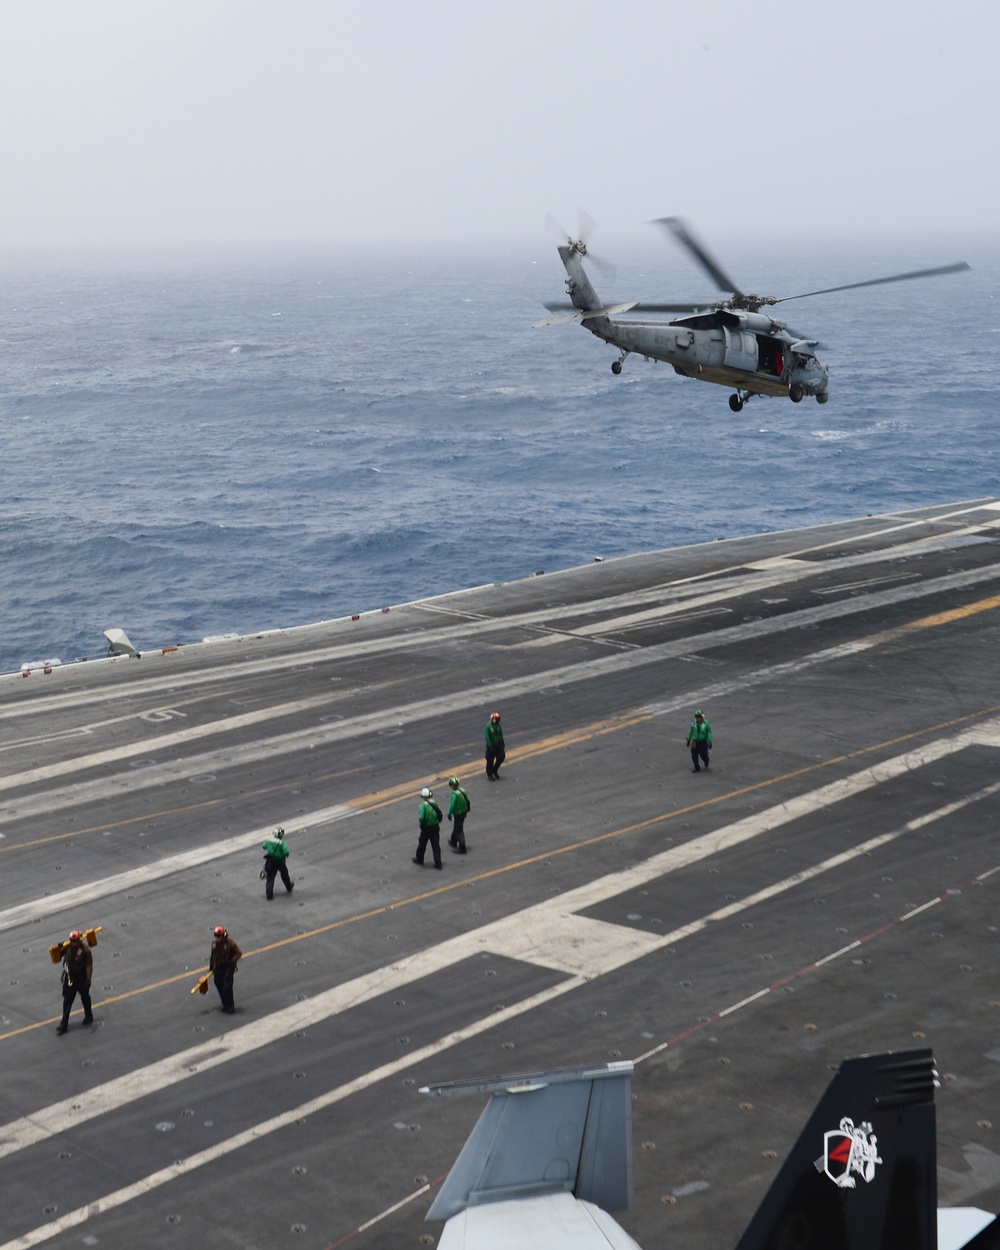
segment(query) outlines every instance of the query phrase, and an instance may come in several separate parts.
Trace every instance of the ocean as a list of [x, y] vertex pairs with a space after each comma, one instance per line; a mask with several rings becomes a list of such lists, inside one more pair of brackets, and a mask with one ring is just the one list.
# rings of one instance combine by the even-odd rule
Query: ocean
[[[103, 629], [122, 627], [139, 650], [302, 624], [639, 551], [1000, 493], [998, 410], [1000, 237], [712, 241], [743, 287], [783, 295], [966, 258], [971, 273], [817, 297], [782, 307], [781, 316], [823, 344], [819, 354], [831, 371], [829, 404], [756, 398], [734, 416], [725, 389], [676, 377], [670, 367], [630, 357], [620, 378], [609, 371], [616, 352], [575, 325], [532, 330], [543, 300], [562, 298], [562, 271], [553, 241], [377, 249], [285, 248], [0, 259], [0, 481], [1, 673], [52, 657], [65, 661], [104, 654]], [[594, 275], [601, 294], [615, 300], [716, 298], [706, 278], [653, 234], [607, 249], [619, 266], [613, 286]]]

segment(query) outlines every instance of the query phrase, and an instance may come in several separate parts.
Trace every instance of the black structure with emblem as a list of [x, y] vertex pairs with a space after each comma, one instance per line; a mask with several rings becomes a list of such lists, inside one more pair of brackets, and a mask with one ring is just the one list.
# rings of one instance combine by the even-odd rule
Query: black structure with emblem
[[738, 1245], [737, 1250], [844, 1250], [936, 1250], [937, 1189], [936, 1185], [935, 1074], [932, 1051], [925, 1049], [846, 1059], [824, 1095]]

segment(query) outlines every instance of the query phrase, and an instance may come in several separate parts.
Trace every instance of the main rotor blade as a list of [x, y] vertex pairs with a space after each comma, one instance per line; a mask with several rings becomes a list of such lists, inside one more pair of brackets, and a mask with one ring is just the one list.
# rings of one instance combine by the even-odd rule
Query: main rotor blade
[[715, 306], [711, 301], [703, 301], [699, 303], [653, 303], [641, 302], [636, 305], [636, 311], [659, 313], [682, 313], [686, 312], [709, 311]]
[[695, 238], [686, 221], [679, 217], [667, 217], [651, 222], [671, 232], [679, 243], [688, 250], [714, 281], [720, 290], [726, 293], [739, 292], [740, 288], [726, 273], [701, 242]]
[[939, 276], [968, 270], [972, 267], [967, 262], [957, 262], [950, 265], [905, 273], [833, 287], [788, 297], [782, 297], [773, 301], [775, 304], [795, 299], [858, 288], [898, 282], [932, 276]]
[[[642, 302], [634, 302], [629, 305], [629, 311], [657, 313], [683, 313], [710, 310], [713, 306], [710, 302], [678, 304], [657, 304]], [[575, 309], [575, 305], [568, 301], [561, 301], [557, 302], [545, 302], [544, 307], [552, 312], [560, 312]]]

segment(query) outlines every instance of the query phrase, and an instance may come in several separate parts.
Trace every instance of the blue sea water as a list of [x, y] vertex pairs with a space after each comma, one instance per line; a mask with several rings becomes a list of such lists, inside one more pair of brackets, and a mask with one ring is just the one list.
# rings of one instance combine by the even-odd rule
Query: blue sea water
[[[630, 358], [618, 379], [609, 370], [616, 353], [575, 325], [532, 330], [543, 300], [562, 296], [561, 266], [550, 241], [468, 248], [314, 249], [0, 260], [0, 576], [3, 588], [0, 673], [36, 660], [101, 654], [103, 628], [122, 627], [139, 649], [300, 624], [641, 550], [999, 493], [1000, 238], [728, 241], [717, 249], [746, 288], [784, 294], [967, 258], [972, 273], [825, 296], [782, 308], [792, 325], [821, 339], [832, 379], [829, 405], [758, 398], [734, 416], [724, 389], [676, 377], [668, 366]], [[704, 276], [653, 238], [620, 248], [611, 299], [713, 298]]]

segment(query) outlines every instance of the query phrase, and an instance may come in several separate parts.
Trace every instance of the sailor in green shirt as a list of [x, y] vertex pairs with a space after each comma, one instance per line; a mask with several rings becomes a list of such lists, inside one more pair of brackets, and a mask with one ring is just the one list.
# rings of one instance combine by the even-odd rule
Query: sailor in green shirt
[[275, 876], [279, 874], [288, 893], [295, 887], [289, 876], [287, 865], [289, 850], [282, 827], [278, 827], [273, 836], [265, 840], [262, 845], [264, 853], [264, 868], [261, 875], [265, 878], [265, 892], [267, 900], [272, 900]]
[[465, 817], [471, 809], [471, 805], [468, 795], [462, 787], [458, 778], [453, 776], [449, 778], [448, 784], [452, 792], [447, 818], [453, 825], [453, 830], [449, 838], [449, 844], [457, 854], [467, 854], [464, 832], [464, 825]]
[[433, 799], [430, 787], [424, 787], [421, 791], [422, 802], [418, 811], [418, 820], [420, 831], [416, 855], [412, 859], [413, 863], [423, 866], [427, 843], [430, 842], [435, 868], [440, 870], [442, 866], [440, 843], [440, 822], [443, 814], [440, 807]]
[[500, 723], [501, 718], [499, 712], [493, 712], [484, 730], [485, 744], [486, 777], [491, 780], [497, 780], [499, 769], [505, 758], [505, 748], [503, 730]]
[[689, 731], [686, 744], [690, 749], [694, 772], [701, 772], [699, 757], [703, 762], [707, 771], [709, 764], [709, 752], [712, 746], [712, 733], [711, 726], [700, 709], [694, 712], [694, 719]]

